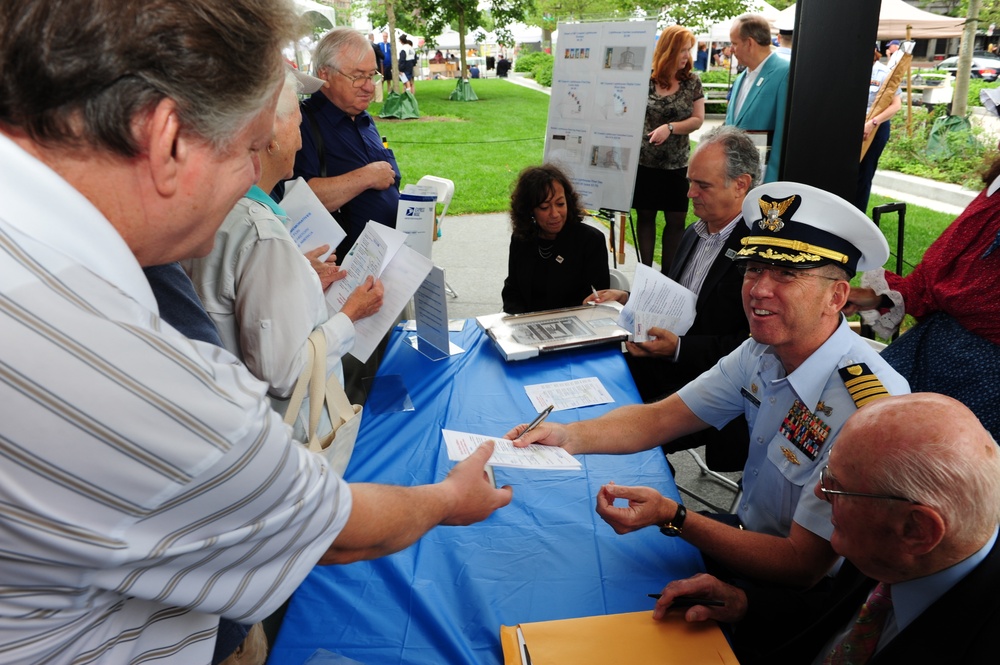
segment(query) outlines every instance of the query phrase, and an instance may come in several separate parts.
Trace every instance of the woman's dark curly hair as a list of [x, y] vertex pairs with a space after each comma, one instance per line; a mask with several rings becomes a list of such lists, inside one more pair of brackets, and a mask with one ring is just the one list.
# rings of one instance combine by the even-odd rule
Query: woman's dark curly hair
[[555, 182], [561, 184], [564, 190], [567, 206], [567, 225], [582, 222], [585, 212], [580, 204], [578, 196], [568, 178], [562, 170], [551, 164], [526, 168], [520, 173], [511, 196], [511, 210], [512, 234], [515, 239], [521, 240], [533, 238], [537, 235], [537, 226], [534, 220], [534, 210], [550, 196]]

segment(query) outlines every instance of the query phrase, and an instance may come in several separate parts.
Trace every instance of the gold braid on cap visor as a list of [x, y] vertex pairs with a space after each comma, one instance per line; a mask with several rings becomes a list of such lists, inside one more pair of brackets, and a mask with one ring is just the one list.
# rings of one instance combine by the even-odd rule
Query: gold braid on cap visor
[[[790, 255], [773, 253], [769, 248], [766, 253], [757, 253], [762, 258], [777, 260], [787, 260], [795, 262], [816, 261], [826, 258], [844, 264], [848, 263], [849, 257], [845, 254], [796, 240], [760, 236], [744, 237], [740, 242], [744, 245], [759, 244], [784, 248], [804, 253], [794, 257]], [[737, 255], [752, 255], [757, 247], [744, 247]]]

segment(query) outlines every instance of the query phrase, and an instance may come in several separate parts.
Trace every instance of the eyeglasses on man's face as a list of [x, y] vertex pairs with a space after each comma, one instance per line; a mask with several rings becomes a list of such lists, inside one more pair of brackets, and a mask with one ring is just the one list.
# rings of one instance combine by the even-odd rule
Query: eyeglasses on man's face
[[370, 82], [376, 86], [382, 82], [383, 78], [381, 74], [377, 72], [361, 75], [349, 75], [338, 69], [330, 67], [335, 71], [351, 81], [354, 88], [362, 88], [366, 82]]
[[773, 281], [782, 284], [787, 284], [803, 278], [814, 277], [838, 282], [838, 278], [806, 272], [802, 269], [788, 268], [758, 263], [750, 261], [742, 261], [737, 263], [737, 271], [748, 281], [756, 281], [765, 273], [769, 273]]
[[821, 472], [819, 484], [820, 490], [829, 502], [831, 495], [842, 496], [849, 496], [867, 498], [902, 501], [909, 503], [916, 503], [908, 498], [898, 496], [890, 495], [854, 492], [837, 489], [838, 484], [836, 480], [829, 471], [828, 466], [824, 466]]

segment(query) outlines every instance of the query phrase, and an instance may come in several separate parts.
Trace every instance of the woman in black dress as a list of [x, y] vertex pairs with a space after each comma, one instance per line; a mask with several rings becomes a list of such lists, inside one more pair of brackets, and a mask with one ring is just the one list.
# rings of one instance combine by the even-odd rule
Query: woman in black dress
[[668, 26], [660, 35], [654, 53], [644, 125], [645, 138], [641, 146], [632, 206], [636, 211], [636, 228], [641, 263], [652, 265], [655, 244], [657, 212], [663, 211], [665, 220], [661, 242], [661, 271], [666, 274], [683, 235], [688, 207], [686, 170], [690, 149], [689, 134], [700, 128], [704, 119], [705, 102], [699, 77], [693, 73], [690, 53], [695, 44], [695, 38], [689, 30], [680, 26]]
[[577, 306], [594, 290], [606, 289], [610, 286], [606, 241], [603, 232], [583, 222], [585, 213], [567, 176], [555, 166], [544, 165], [537, 167], [530, 167], [521, 172], [511, 197], [512, 235], [509, 254], [509, 268], [502, 292], [504, 312], [514, 314]]

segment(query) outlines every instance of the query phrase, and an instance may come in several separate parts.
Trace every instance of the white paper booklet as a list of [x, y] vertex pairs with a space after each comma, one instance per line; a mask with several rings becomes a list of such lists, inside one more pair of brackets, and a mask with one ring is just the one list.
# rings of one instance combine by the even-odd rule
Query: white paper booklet
[[405, 245], [406, 235], [396, 230], [369, 220], [365, 229], [344, 259], [342, 266], [347, 272], [347, 277], [334, 283], [327, 289], [326, 298], [328, 305], [333, 312], [339, 312], [352, 292], [371, 275], [381, 280], [384, 287], [383, 305], [378, 313], [355, 322], [356, 335], [354, 347], [350, 354], [364, 363], [391, 327], [395, 325], [397, 318], [433, 267], [431, 261]]
[[346, 237], [346, 233], [333, 217], [326, 209], [303, 178], [300, 177], [287, 183], [284, 196], [280, 204], [290, 219], [287, 224], [288, 231], [302, 252], [307, 252], [325, 244], [331, 249], [319, 258], [324, 261]]
[[652, 327], [664, 328], [679, 336], [683, 335], [689, 330], [695, 319], [697, 298], [693, 292], [648, 266], [639, 263], [636, 268], [633, 287], [628, 302], [623, 309], [618, 321], [619, 326], [633, 331], [632, 341], [639, 342], [649, 341], [648, 329]]
[[574, 470], [582, 468], [580, 462], [561, 448], [557, 447], [532, 444], [524, 448], [515, 448], [512, 442], [501, 437], [467, 433], [443, 429], [442, 431], [450, 460], [459, 461], [469, 456], [486, 441], [491, 440], [495, 442], [494, 453], [487, 463], [494, 466], [543, 469], [569, 469]]

